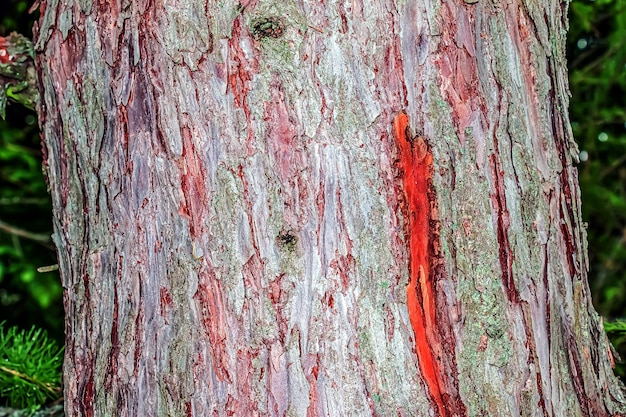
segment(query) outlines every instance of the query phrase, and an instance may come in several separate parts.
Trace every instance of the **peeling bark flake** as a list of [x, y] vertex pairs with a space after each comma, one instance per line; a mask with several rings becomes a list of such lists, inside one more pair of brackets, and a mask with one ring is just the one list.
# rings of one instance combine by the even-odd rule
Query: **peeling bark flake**
[[207, 209], [207, 193], [204, 184], [204, 180], [206, 174], [202, 159], [193, 143], [191, 130], [187, 127], [182, 128], [183, 150], [181, 185], [181, 190], [184, 196], [184, 200], [181, 204], [181, 213], [188, 217], [191, 237], [194, 239], [200, 238], [204, 227], [203, 222], [204, 213]]

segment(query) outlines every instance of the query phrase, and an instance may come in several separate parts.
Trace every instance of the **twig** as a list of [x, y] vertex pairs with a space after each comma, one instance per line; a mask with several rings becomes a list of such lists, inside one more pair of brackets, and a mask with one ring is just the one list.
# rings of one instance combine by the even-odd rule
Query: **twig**
[[0, 198], [0, 205], [21, 205], [30, 204], [39, 205], [48, 204], [49, 200], [46, 198], [33, 198], [11, 197], [6, 198]]
[[307, 23], [307, 26], [312, 29], [320, 33], [324, 33], [325, 32], [321, 29], [317, 27], [311, 25]]
[[55, 271], [59, 269], [59, 265], [57, 264], [53, 264], [55, 265], [42, 266], [37, 268], [37, 271], [41, 273], [45, 273]]
[[39, 234], [30, 232], [13, 226], [0, 220], [0, 229], [8, 233], [13, 235], [22, 237], [39, 242], [48, 243], [50, 242], [50, 236], [46, 234]]

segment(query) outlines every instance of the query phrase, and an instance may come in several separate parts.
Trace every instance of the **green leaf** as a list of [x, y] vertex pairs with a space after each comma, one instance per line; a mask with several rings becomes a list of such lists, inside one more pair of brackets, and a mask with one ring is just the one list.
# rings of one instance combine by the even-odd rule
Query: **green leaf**
[[63, 348], [59, 348], [55, 342], [49, 339], [45, 331], [33, 327], [28, 331], [18, 330], [15, 326], [5, 331], [3, 322], [0, 326], [0, 398], [4, 399], [8, 407], [34, 411], [49, 401], [57, 399], [61, 396], [61, 368], [63, 357]]

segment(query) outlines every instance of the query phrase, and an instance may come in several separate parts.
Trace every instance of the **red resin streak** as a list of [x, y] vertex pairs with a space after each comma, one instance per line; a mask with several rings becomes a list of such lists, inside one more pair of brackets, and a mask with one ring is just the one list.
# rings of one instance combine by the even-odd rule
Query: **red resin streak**
[[400, 171], [406, 205], [406, 212], [408, 220], [408, 233], [410, 255], [410, 279], [407, 289], [407, 304], [411, 323], [414, 333], [416, 351], [422, 375], [428, 387], [432, 400], [436, 404], [439, 416], [446, 416], [441, 390], [440, 372], [430, 342], [436, 340], [434, 293], [430, 265], [430, 210], [429, 191], [432, 172], [433, 157], [422, 137], [411, 140], [408, 130], [408, 116], [402, 111], [393, 120], [393, 134], [398, 148], [399, 156], [398, 167]]

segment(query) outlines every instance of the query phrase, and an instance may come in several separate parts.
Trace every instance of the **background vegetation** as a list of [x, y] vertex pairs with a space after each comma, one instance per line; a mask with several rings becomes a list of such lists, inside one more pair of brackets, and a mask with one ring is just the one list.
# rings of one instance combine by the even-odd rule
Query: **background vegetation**
[[[581, 150], [580, 176], [584, 216], [589, 225], [590, 279], [595, 306], [606, 319], [616, 319], [626, 316], [626, 154], [626, 0], [574, 0], [570, 5], [570, 27], [568, 49], [572, 96], [571, 113], [574, 134]], [[7, 121], [0, 121], [0, 320], [6, 320], [7, 326], [16, 324], [26, 329], [34, 325], [46, 329], [52, 337], [62, 342], [63, 330], [62, 294], [57, 272], [39, 274], [35, 268], [56, 263], [54, 250], [49, 238], [51, 231], [51, 207], [41, 166], [41, 144], [35, 114], [20, 106], [7, 107]], [[32, 23], [36, 17], [27, 13], [31, 0], [2, 0], [3, 5], [0, 17], [0, 37], [16, 31], [30, 36]], [[608, 325], [613, 342], [626, 359], [625, 326]]]
[[[626, 360], [625, 325], [619, 318], [626, 316], [626, 101], [626, 0], [575, 0], [570, 5], [570, 29], [568, 39], [568, 56], [572, 97], [570, 105], [573, 132], [581, 151], [581, 163], [579, 168], [583, 205], [583, 215], [588, 224], [590, 267], [589, 279], [595, 305], [601, 315], [615, 322], [606, 327], [614, 345]], [[624, 366], [619, 366], [617, 370], [624, 377]]]
[[[7, 328], [16, 325], [23, 329], [30, 329], [32, 325], [45, 329], [53, 339], [63, 343], [63, 324], [62, 293], [57, 272], [43, 274], [36, 271], [37, 267], [56, 264], [56, 257], [51, 239], [51, 205], [42, 169], [42, 153], [36, 114], [22, 106], [9, 104], [5, 121], [0, 120], [0, 321], [4, 321]], [[14, 30], [32, 38], [31, 28], [36, 15], [27, 13], [31, 0], [2, 0], [0, 11], [0, 36], [5, 36]]]

